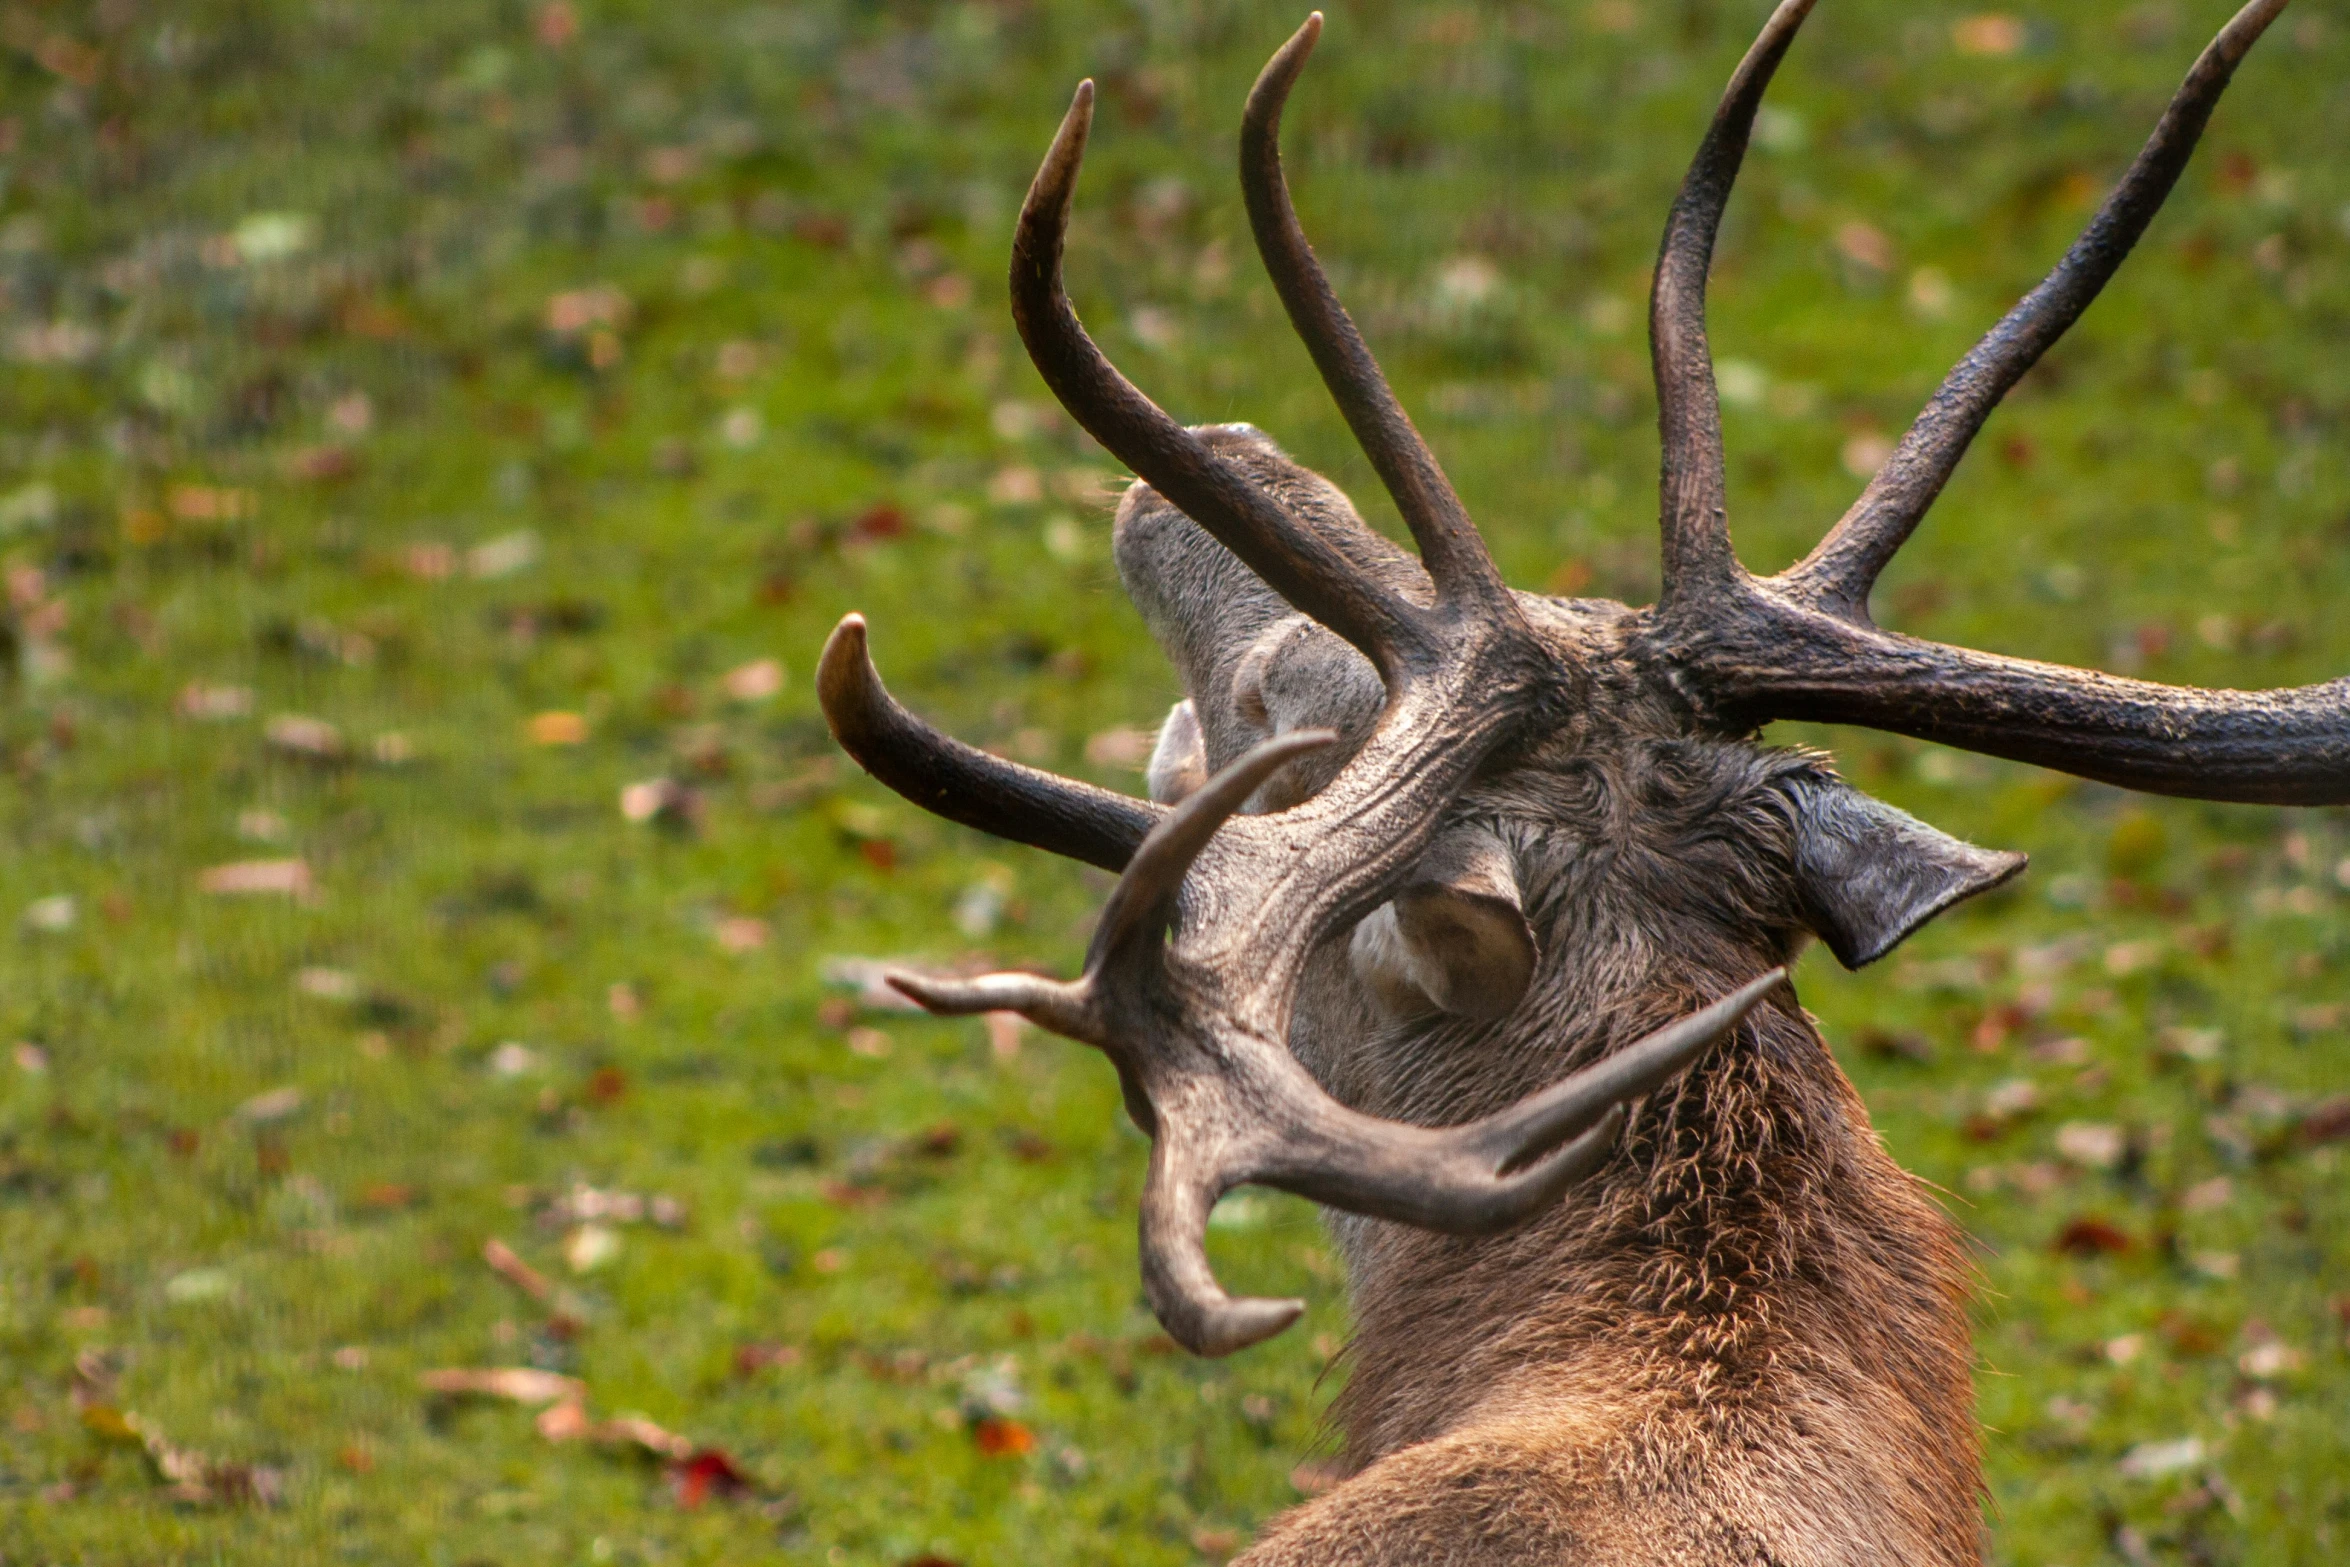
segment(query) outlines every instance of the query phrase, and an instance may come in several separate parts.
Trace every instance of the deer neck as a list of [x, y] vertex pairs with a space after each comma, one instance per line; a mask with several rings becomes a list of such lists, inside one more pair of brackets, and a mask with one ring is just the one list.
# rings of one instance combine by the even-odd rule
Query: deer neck
[[[1552, 1433], [1560, 1443], [1613, 1442], [1614, 1461], [1659, 1473], [1691, 1472], [1758, 1445], [1844, 1440], [1881, 1453], [1886, 1432], [1947, 1509], [1970, 1516], [1979, 1484], [1967, 1356], [1964, 1261], [1950, 1221], [1878, 1147], [1862, 1104], [1806, 1016], [1790, 1006], [1767, 1012], [1677, 1083], [1638, 1107], [1611, 1165], [1542, 1218], [1503, 1236], [1461, 1239], [1348, 1217], [1337, 1224], [1350, 1266], [1356, 1324], [1351, 1379], [1333, 1411], [1353, 1465], [1488, 1419]], [[1516, 1017], [1487, 1028], [1441, 1022], [1354, 1036], [1351, 1050], [1316, 1050], [1307, 1029], [1299, 1042], [1336, 1091], [1374, 1114], [1438, 1125], [1468, 1119], [1598, 1057], [1687, 1002], [1725, 989], [1770, 957], [1710, 950], [1703, 931], [1679, 942], [1604, 942], [1543, 977]]]

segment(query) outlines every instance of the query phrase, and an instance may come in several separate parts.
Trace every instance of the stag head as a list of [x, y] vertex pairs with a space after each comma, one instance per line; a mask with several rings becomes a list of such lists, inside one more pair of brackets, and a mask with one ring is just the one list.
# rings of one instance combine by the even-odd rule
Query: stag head
[[[824, 650], [820, 696], [839, 742], [887, 786], [941, 816], [1121, 873], [1075, 981], [1010, 972], [962, 982], [897, 975], [892, 982], [937, 1013], [1009, 1010], [1107, 1053], [1153, 1150], [1142, 1210], [1142, 1266], [1150, 1303], [1172, 1335], [1198, 1353], [1223, 1354], [1282, 1330], [1302, 1303], [1228, 1297], [1209, 1271], [1202, 1240], [1209, 1208], [1233, 1184], [1261, 1182], [1348, 1212], [1463, 1235], [1520, 1224], [1610, 1159], [1628, 1114], [1766, 1004], [1785, 1009], [1784, 966], [1813, 934], [1850, 967], [1871, 962], [1945, 907], [2016, 875], [2024, 857], [1972, 848], [1855, 791], [1815, 755], [1763, 748], [1755, 734], [1779, 718], [1864, 725], [2156, 793], [2297, 804], [2350, 802], [2350, 681], [2258, 694], [2175, 688], [1924, 642], [1873, 625], [1869, 593], [2000, 399], [2090, 304], [2169, 194], [2233, 69], [2285, 0], [2252, 0], [2201, 56], [2134, 164], [2064, 259], [1954, 370], [1861, 497], [1802, 563], [1766, 579], [1740, 566], [1725, 521], [1723, 439], [1704, 321], [1710, 252], [1764, 91], [1813, 0], [1784, 0], [1735, 74], [1672, 209], [1655, 275], [1651, 325], [1662, 438], [1663, 593], [1647, 608], [1513, 592], [1329, 285], [1294, 215], [1277, 151], [1281, 109], [1322, 28], [1317, 12], [1265, 67], [1244, 110], [1240, 176], [1256, 244], [1293, 325], [1413, 536], [1416, 558], [1366, 528], [1342, 493], [1245, 425], [1183, 428], [1113, 369], [1081, 327], [1061, 285], [1062, 246], [1095, 95], [1082, 83], [1021, 210], [1010, 273], [1014, 317], [1038, 371], [1079, 424], [1138, 475], [1117, 513], [1120, 572], [1188, 691], [1162, 729], [1146, 802], [1016, 765], [934, 732], [886, 694], [851, 614]], [[1579, 1069], [1548, 1085], [1514, 1081], [1511, 1041], [1565, 1026], [1587, 1038]]]

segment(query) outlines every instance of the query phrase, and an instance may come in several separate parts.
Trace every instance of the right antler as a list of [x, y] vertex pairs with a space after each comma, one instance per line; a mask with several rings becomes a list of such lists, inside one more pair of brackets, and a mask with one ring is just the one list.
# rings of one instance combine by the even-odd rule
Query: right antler
[[1243, 139], [1243, 180], [1262, 251], [1302, 336], [1416, 536], [1434, 591], [1426, 605], [1388, 591], [1142, 395], [1100, 353], [1071, 310], [1059, 274], [1067, 219], [1093, 106], [1092, 83], [1082, 84], [1021, 210], [1011, 269], [1014, 316], [1040, 373], [1081, 425], [1293, 604], [1358, 647], [1382, 674], [1388, 699], [1375, 729], [1330, 785], [1300, 806], [1275, 815], [1237, 816], [1243, 801], [1280, 767], [1336, 739], [1325, 731], [1291, 733], [1257, 746], [1168, 812], [994, 759], [939, 735], [890, 700], [866, 658], [863, 620], [847, 617], [826, 646], [818, 685], [835, 734], [876, 776], [925, 807], [1021, 841], [1123, 869], [1076, 981], [1010, 973], [957, 982], [893, 975], [892, 982], [934, 1012], [1010, 1010], [1103, 1050], [1117, 1067], [1131, 1114], [1154, 1141], [1140, 1235], [1146, 1293], [1167, 1331], [1196, 1352], [1221, 1355], [1282, 1330], [1302, 1311], [1302, 1301], [1228, 1298], [1207, 1266], [1203, 1228], [1217, 1196], [1244, 1181], [1275, 1186], [1348, 1211], [1464, 1234], [1504, 1229], [1542, 1208], [1604, 1158], [1622, 1122], [1624, 1102], [1653, 1090], [1731, 1029], [1785, 977], [1779, 969], [1494, 1116], [1442, 1130], [1381, 1121], [1332, 1101], [1287, 1050], [1292, 1004], [1309, 959], [1385, 899], [1424, 851], [1439, 818], [1490, 753], [1547, 709], [1573, 696], [1575, 679], [1533, 635], [1460, 505], [1330, 290], [1291, 212], [1274, 145], [1282, 102], [1320, 28], [1318, 12], [1269, 65], [1251, 96]]
[[1883, 631], [1870, 620], [1866, 602], [1880, 572], [1917, 526], [1997, 403], [2098, 296], [2174, 187], [2235, 68], [2288, 0], [2251, 0], [2200, 56], [2131, 168], [2060, 263], [1955, 368], [1857, 502], [1805, 561], [1770, 579], [1751, 578], [1735, 559], [1725, 518], [1721, 427], [1705, 327], [1705, 281], [1715, 235], [1765, 88], [1814, 0], [1784, 0], [1737, 71], [1692, 165], [1668, 225], [1652, 299], [1652, 333], [1664, 452], [1662, 498], [1665, 580], [1646, 644], [1674, 687], [1728, 729], [1749, 728], [1777, 718], [1849, 723], [1889, 730], [2151, 792], [2214, 799], [2308, 805], [2350, 803], [2350, 679], [2283, 691], [2227, 692], [2168, 686], [1938, 644]]

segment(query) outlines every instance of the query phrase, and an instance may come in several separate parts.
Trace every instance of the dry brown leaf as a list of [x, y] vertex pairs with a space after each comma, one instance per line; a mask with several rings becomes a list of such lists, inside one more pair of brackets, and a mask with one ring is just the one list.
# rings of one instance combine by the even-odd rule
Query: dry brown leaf
[[500, 1398], [524, 1404], [584, 1403], [587, 1387], [579, 1379], [539, 1369], [523, 1367], [441, 1368], [420, 1373], [420, 1383], [429, 1391], [446, 1396], [468, 1395]]

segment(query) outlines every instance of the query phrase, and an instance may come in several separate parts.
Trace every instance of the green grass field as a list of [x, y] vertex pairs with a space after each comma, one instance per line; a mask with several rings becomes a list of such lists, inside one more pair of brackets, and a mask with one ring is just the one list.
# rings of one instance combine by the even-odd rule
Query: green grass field
[[[1054, 411], [1011, 334], [1000, 283], [1013, 209], [1078, 76], [1105, 98], [1070, 250], [1078, 306], [1129, 372], [1180, 417], [1256, 421], [1393, 522], [1254, 267], [1231, 173], [1240, 96], [1297, 15], [1227, 0], [797, 0], [781, 5], [312, 0], [60, 0], [0, 7], [0, 550], [9, 600], [0, 764], [0, 1563], [1184, 1562], [1220, 1558], [1295, 1495], [1347, 1327], [1334, 1255], [1304, 1204], [1243, 1193], [1217, 1213], [1217, 1266], [1234, 1286], [1313, 1299], [1300, 1329], [1224, 1363], [1170, 1354], [1138, 1300], [1131, 1224], [1145, 1156], [1101, 1061], [1063, 1041], [862, 1009], [842, 958], [1076, 962], [1101, 879], [918, 815], [834, 755], [809, 680], [824, 632], [860, 608], [896, 689], [957, 734], [1129, 790], [1134, 741], [1176, 693], [1108, 563], [1109, 462]], [[2343, 815], [2156, 802], [1864, 732], [1806, 732], [1869, 789], [1977, 843], [2031, 851], [2032, 873], [1859, 977], [1813, 956], [1799, 979], [1898, 1158], [1937, 1184], [1980, 1245], [1980, 1394], [1999, 1563], [2330, 1564], [2350, 1549], [2350, 823]], [[2303, 0], [2256, 53], [2142, 255], [1996, 422], [1878, 598], [1889, 624], [1953, 641], [2211, 685], [2295, 684], [2350, 669], [2350, 13]], [[1665, 204], [1761, 0], [1412, 6], [1343, 4], [1288, 117], [1305, 222], [1516, 583], [1645, 599], [1655, 585], [1653, 403], [1639, 321]], [[1816, 539], [1951, 360], [2062, 251], [2225, 9], [2223, 0], [2071, 0], [2003, 18], [1896, 0], [1826, 0], [1781, 77], [1723, 241], [1714, 317], [1744, 558], [1775, 570]], [[425, 1372], [499, 1366], [562, 1374], [541, 1405], [428, 1391]], [[604, 1423], [634, 1411], [704, 1456], [680, 1463]]]

